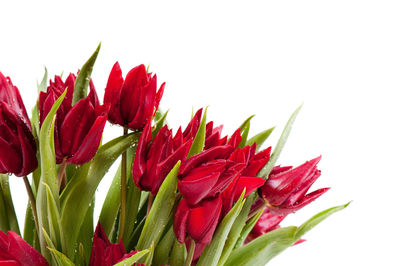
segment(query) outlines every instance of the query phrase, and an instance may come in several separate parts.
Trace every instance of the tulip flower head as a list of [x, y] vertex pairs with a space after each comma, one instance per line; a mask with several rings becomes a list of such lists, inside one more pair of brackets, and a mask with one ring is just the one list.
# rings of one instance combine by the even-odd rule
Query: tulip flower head
[[147, 72], [145, 67], [143, 64], [136, 67], [129, 71], [124, 81], [119, 63], [116, 62], [111, 71], [105, 91], [104, 99], [104, 103], [110, 105], [110, 110], [108, 116], [108, 120], [112, 123], [121, 125], [132, 130], [142, 130], [148, 121], [151, 120], [157, 109], [163, 93], [165, 85], [165, 83], [163, 83], [157, 92], [157, 76]]
[[[111, 266], [120, 262], [130, 257], [139, 251], [134, 251], [127, 253], [124, 246], [122, 242], [113, 244], [110, 242], [102, 227], [99, 222], [94, 233], [92, 251], [90, 259], [89, 266], [95, 266], [100, 265], [107, 266]], [[135, 263], [134, 266], [141, 266], [145, 264], [139, 264]]]
[[102, 134], [107, 118], [108, 106], [99, 105], [98, 98], [94, 86], [90, 81], [90, 93], [86, 98], [79, 100], [74, 106], [72, 103], [75, 79], [75, 75], [70, 74], [64, 83], [59, 76], [55, 77], [54, 81], [50, 81], [50, 85], [47, 89], [47, 92], [41, 92], [39, 98], [40, 123], [42, 124], [54, 103], [63, 92], [67, 89], [67, 93], [62, 103], [57, 112], [55, 125], [54, 136], [56, 159], [57, 163], [62, 163], [65, 159], [67, 163], [79, 165], [90, 161], [96, 153], [99, 146]]
[[320, 156], [303, 164], [298, 167], [293, 169], [290, 167], [275, 167], [271, 173], [264, 186], [259, 189], [259, 194], [266, 202], [270, 212], [276, 215], [286, 215], [295, 212], [319, 197], [326, 192], [330, 188], [322, 188], [308, 194], [306, 194], [309, 189], [321, 174], [321, 171], [317, 169], [317, 165], [321, 158]]
[[188, 236], [199, 244], [208, 244], [211, 240], [215, 230], [221, 220], [229, 211], [232, 208], [233, 202], [237, 201], [244, 189], [246, 189], [245, 197], [263, 185], [265, 180], [255, 176], [254, 172], [258, 172], [265, 164], [269, 160], [270, 148], [255, 155], [256, 146], [246, 146], [243, 148], [237, 148], [241, 140], [240, 129], [238, 129], [226, 144], [211, 147], [191, 157], [184, 162], [181, 167], [179, 173], [178, 189], [183, 198], [178, 205], [175, 213], [174, 226], [175, 233], [179, 242], [183, 243]]
[[17, 176], [24, 176], [36, 169], [38, 164], [36, 156], [36, 144], [32, 132], [32, 128], [19, 92], [17, 87], [12, 84], [10, 78], [5, 78], [0, 71], [0, 173], [11, 173]]
[[18, 265], [45, 266], [49, 265], [44, 257], [37, 251], [20, 237], [19, 235], [12, 231], [8, 231], [8, 235], [1, 231], [0, 232], [0, 265]]

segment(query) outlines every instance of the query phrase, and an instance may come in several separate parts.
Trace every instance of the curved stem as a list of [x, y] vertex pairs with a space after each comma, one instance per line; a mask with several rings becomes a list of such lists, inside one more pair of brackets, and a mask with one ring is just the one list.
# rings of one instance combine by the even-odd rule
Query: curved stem
[[[118, 236], [118, 240], [122, 240], [121, 239], [124, 233], [125, 228], [126, 212], [126, 199], [127, 195], [126, 190], [126, 180], [127, 182], [126, 167], [127, 167], [126, 162], [127, 153], [125, 150], [122, 154], [121, 161], [121, 194], [120, 215], [119, 227]], [[123, 136], [127, 135], [127, 128], [123, 128]]]
[[27, 176], [25, 176], [23, 177], [24, 183], [26, 188], [30, 203], [34, 219], [36, 227], [36, 231], [39, 233], [38, 219], [37, 216], [36, 200], [31, 187], [28, 179]]
[[196, 245], [195, 241], [192, 238], [190, 244], [189, 252], [184, 265], [186, 266], [190, 266], [192, 262], [193, 258]]

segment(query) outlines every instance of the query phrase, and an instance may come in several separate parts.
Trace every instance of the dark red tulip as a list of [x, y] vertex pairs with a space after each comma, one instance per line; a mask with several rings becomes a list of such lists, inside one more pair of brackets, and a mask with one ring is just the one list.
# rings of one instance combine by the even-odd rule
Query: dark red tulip
[[0, 265], [12, 265], [21, 266], [25, 265], [40, 266], [45, 266], [49, 265], [46, 260], [42, 255], [26, 242], [17, 234], [11, 231], [8, 231], [8, 235], [1, 231], [0, 232]]
[[17, 176], [24, 176], [36, 169], [38, 164], [36, 156], [36, 144], [32, 132], [32, 128], [19, 92], [16, 86], [14, 86], [9, 77], [5, 78], [0, 71], [0, 173], [11, 173]]
[[166, 126], [162, 127], [152, 140], [151, 121], [149, 120], [144, 128], [139, 141], [132, 169], [132, 174], [136, 185], [142, 190], [149, 191], [154, 195], [158, 192], [158, 190], [166, 176], [180, 159], [182, 161], [186, 158], [192, 143], [192, 139], [185, 140], [180, 129], [173, 138], [172, 135], [172, 131]]
[[[102, 227], [100, 223], [98, 223], [95, 232], [93, 239], [93, 243], [89, 266], [95, 266], [99, 265], [106, 266], [111, 266], [124, 260], [130, 257], [139, 251], [134, 251], [127, 253], [124, 246], [122, 242], [113, 244], [110, 242]], [[134, 263], [135, 266], [141, 266], [145, 264], [140, 264]]]
[[105, 91], [104, 99], [104, 103], [111, 106], [108, 117], [108, 120], [112, 123], [135, 130], [142, 130], [149, 119], [150, 121], [157, 109], [162, 96], [165, 85], [165, 82], [161, 85], [159, 90], [157, 92], [157, 76], [147, 72], [145, 67], [143, 64], [136, 67], [129, 71], [124, 81], [121, 69], [118, 62], [116, 62], [111, 71]]
[[294, 212], [300, 209], [325, 193], [330, 188], [322, 188], [308, 194], [306, 194], [311, 186], [317, 179], [320, 175], [321, 171], [317, 169], [317, 165], [321, 158], [320, 156], [303, 164], [296, 168], [292, 169], [289, 167], [278, 167], [273, 170], [264, 185], [259, 191], [260, 196], [265, 200], [270, 211], [272, 213], [276, 215], [286, 215]]
[[39, 98], [40, 121], [42, 124], [54, 103], [67, 87], [67, 93], [62, 103], [57, 112], [55, 129], [54, 132], [56, 157], [57, 163], [61, 163], [65, 159], [67, 163], [79, 165], [87, 162], [91, 160], [95, 154], [99, 146], [102, 134], [107, 118], [108, 107], [100, 105], [92, 82], [90, 82], [90, 94], [85, 98], [80, 100], [73, 106], [72, 101], [75, 79], [74, 75], [70, 74], [64, 83], [59, 76], [56, 76], [54, 82], [52, 80], [46, 92], [41, 92]]

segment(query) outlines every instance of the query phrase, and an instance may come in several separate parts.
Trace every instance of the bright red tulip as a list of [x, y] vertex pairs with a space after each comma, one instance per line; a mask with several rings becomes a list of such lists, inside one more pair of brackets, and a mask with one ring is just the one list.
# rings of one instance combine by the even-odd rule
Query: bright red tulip
[[24, 176], [36, 169], [38, 164], [36, 156], [36, 144], [32, 132], [32, 128], [19, 92], [17, 87], [12, 84], [10, 78], [5, 78], [0, 71], [0, 173], [11, 173], [17, 176]]
[[90, 82], [90, 91], [89, 95], [72, 106], [72, 101], [75, 78], [74, 74], [70, 74], [64, 83], [59, 76], [56, 76], [54, 82], [50, 82], [47, 92], [41, 92], [39, 98], [40, 123], [42, 123], [56, 100], [64, 91], [67, 87], [67, 93], [62, 103], [57, 112], [55, 129], [54, 131], [56, 159], [57, 163], [61, 163], [65, 159], [67, 163], [79, 165], [90, 161], [96, 153], [99, 146], [102, 134], [107, 118], [108, 107], [100, 105], [92, 82]]
[[[183, 243], [188, 236], [197, 243], [204, 244], [208, 244], [211, 240], [215, 230], [220, 221], [229, 211], [232, 207], [233, 203], [238, 200], [243, 190], [246, 189], [245, 197], [263, 185], [265, 180], [255, 175], [266, 163], [269, 159], [270, 153], [270, 148], [255, 155], [256, 146], [247, 146], [241, 149], [237, 148], [241, 140], [240, 130], [236, 130], [227, 144], [216, 146], [211, 145], [208, 149], [203, 151], [198, 154], [191, 157], [182, 163], [179, 173], [178, 190], [182, 194], [183, 198], [177, 207], [174, 219], [174, 230], [179, 242]], [[196, 253], [202, 253], [199, 248]], [[220, 134], [219, 128], [218, 130], [216, 134]]]
[[220, 197], [208, 200], [204, 200], [194, 207], [189, 207], [185, 198], [182, 199], [176, 209], [174, 223], [174, 229], [177, 239], [180, 243], [184, 243], [187, 235], [188, 235], [197, 243], [209, 244], [211, 240], [214, 232], [219, 222], [222, 208], [222, 201]]
[[296, 168], [292, 169], [289, 167], [278, 167], [273, 170], [262, 188], [259, 189], [259, 194], [267, 203], [270, 212], [276, 215], [286, 215], [295, 212], [319, 197], [326, 192], [330, 188], [322, 188], [308, 194], [306, 194], [311, 186], [317, 179], [320, 175], [321, 171], [317, 169], [317, 165], [321, 158], [321, 156], [305, 163]]
[[[133, 251], [127, 254], [121, 239], [121, 243], [112, 244], [109, 240], [102, 227], [100, 223], [98, 223], [95, 232], [93, 239], [93, 243], [89, 266], [96, 266], [100, 265], [105, 266], [111, 266], [128, 258], [139, 251]], [[141, 266], [145, 264], [140, 264], [134, 263], [135, 266]]]
[[17, 234], [11, 231], [8, 231], [8, 235], [1, 231], [0, 232], [0, 265], [9, 265], [22, 266], [26, 265], [37, 266], [45, 266], [49, 265], [46, 260], [42, 255], [26, 242]]
[[148, 120], [151, 120], [157, 109], [163, 93], [165, 85], [165, 82], [161, 85], [159, 90], [157, 92], [157, 76], [147, 72], [145, 67], [143, 64], [136, 67], [129, 71], [124, 81], [122, 76], [122, 72], [118, 62], [116, 62], [111, 71], [105, 91], [104, 99], [104, 103], [110, 105], [110, 109], [108, 119], [111, 123], [118, 124], [133, 130], [140, 130], [144, 128]]

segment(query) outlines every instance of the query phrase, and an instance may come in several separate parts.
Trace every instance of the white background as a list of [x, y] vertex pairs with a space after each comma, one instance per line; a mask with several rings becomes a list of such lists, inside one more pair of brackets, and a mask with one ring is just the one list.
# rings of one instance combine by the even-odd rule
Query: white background
[[[45, 65], [52, 75], [77, 71], [101, 41], [102, 48], [92, 76], [101, 99], [109, 72], [114, 62], [118, 60], [125, 74], [133, 67], [141, 63], [150, 64], [150, 70], [158, 74], [159, 80], [168, 82], [161, 106], [163, 110], [170, 109], [168, 121], [173, 128], [188, 122], [192, 109], [209, 105], [209, 118], [225, 125], [225, 133], [229, 134], [249, 116], [254, 114], [251, 135], [272, 126], [278, 126], [268, 144], [274, 145], [283, 126], [292, 111], [304, 101], [304, 105], [279, 162], [285, 165], [297, 165], [322, 153], [323, 158], [320, 164], [323, 174], [313, 188], [331, 186], [331, 190], [317, 201], [285, 220], [283, 225], [298, 225], [315, 213], [331, 206], [353, 201], [347, 209], [331, 217], [305, 236], [307, 242], [291, 248], [273, 260], [269, 265], [399, 265], [399, 171], [399, 98], [397, 93], [400, 83], [400, 7], [397, 1], [246, 1], [212, 2], [202, 1], [196, 3], [163, 1], [146, 4], [113, 1], [103, 4], [98, 1], [83, 2], [1, 1], [0, 6], [0, 70], [19, 87], [28, 110], [32, 109], [36, 96], [36, 81], [42, 77]], [[12, 176], [12, 187], [19, 217], [23, 218], [26, 199], [22, 180]], [[98, 199], [102, 199], [112, 176], [106, 176], [100, 188]], [[121, 129], [115, 126], [106, 129], [106, 140], [119, 134]]]

